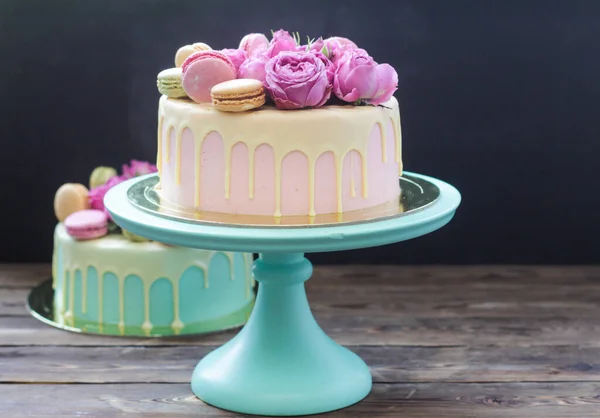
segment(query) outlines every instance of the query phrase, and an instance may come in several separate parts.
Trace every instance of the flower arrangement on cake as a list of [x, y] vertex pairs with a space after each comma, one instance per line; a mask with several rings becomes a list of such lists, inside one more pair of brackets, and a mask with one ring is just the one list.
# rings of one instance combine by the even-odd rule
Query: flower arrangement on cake
[[243, 37], [237, 49], [214, 50], [204, 43], [196, 43], [179, 48], [175, 56], [175, 67], [158, 73], [157, 84], [159, 92], [171, 98], [190, 99], [198, 103], [210, 103], [217, 109], [223, 111], [238, 112], [259, 108], [270, 100], [277, 109], [288, 110], [320, 107], [329, 104], [370, 105], [381, 105], [390, 99], [397, 89], [398, 76], [392, 65], [378, 63], [363, 49], [347, 38], [339, 37], [308, 39], [306, 44], [302, 44], [298, 33], [291, 34], [284, 30], [273, 31], [271, 41], [264, 34], [252, 33]]
[[103, 166], [95, 168], [89, 178], [89, 190], [85, 185], [77, 183], [65, 183], [56, 192], [54, 202], [54, 211], [59, 222], [63, 222], [68, 234], [76, 240], [89, 240], [103, 237], [110, 233], [121, 233], [130, 240], [136, 242], [146, 242], [147, 240], [121, 228], [113, 221], [104, 205], [104, 197], [111, 188], [124, 181], [135, 177], [156, 172], [156, 166], [144, 161], [133, 160], [128, 164], [124, 164], [119, 175], [114, 168]]

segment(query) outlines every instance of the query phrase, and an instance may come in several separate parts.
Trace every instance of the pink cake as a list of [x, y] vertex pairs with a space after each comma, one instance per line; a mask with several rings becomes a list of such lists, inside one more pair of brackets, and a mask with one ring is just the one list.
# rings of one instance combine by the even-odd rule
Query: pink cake
[[[402, 170], [400, 117], [398, 103], [392, 95], [397, 87], [397, 74], [390, 65], [377, 63], [364, 51], [345, 38], [318, 39], [306, 45], [299, 45], [299, 38], [278, 30], [270, 41], [261, 34], [246, 35], [237, 50], [223, 50], [221, 54], [197, 57], [209, 51], [192, 52], [190, 58], [183, 63], [183, 88], [195, 81], [194, 92], [214, 86], [201, 84], [205, 68], [193, 68], [199, 63], [226, 57], [237, 70], [236, 78], [255, 78], [261, 80], [269, 99], [266, 105], [243, 112], [218, 111], [211, 102], [193, 101], [186, 97], [171, 97], [165, 89], [159, 103], [157, 164], [160, 176], [160, 196], [170, 203], [202, 211], [273, 216], [331, 214], [373, 207], [398, 199], [400, 191], [398, 177]], [[223, 79], [223, 75], [210, 78]]]

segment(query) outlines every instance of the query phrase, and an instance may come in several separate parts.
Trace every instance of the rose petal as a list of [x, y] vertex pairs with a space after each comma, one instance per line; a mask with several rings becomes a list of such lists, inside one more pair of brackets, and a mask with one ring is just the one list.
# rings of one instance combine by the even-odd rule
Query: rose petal
[[303, 105], [278, 97], [275, 97], [274, 100], [275, 104], [278, 109], [287, 110], [299, 109], [303, 107]]
[[376, 71], [378, 82], [378, 87], [377, 91], [372, 98], [365, 101], [368, 103], [374, 105], [378, 105], [385, 102], [390, 99], [393, 94], [397, 89], [398, 80], [398, 76], [394, 68], [388, 64], [381, 64], [376, 67]]
[[360, 96], [360, 92], [358, 89], [354, 88], [351, 92], [343, 96], [342, 97], [338, 96], [337, 97], [344, 101], [351, 103], [355, 102], [360, 99], [361, 95]]
[[[314, 107], [320, 106], [325, 95], [330, 96], [330, 86], [326, 74], [322, 73], [321, 77], [317, 81], [312, 87], [308, 93], [306, 99], [306, 105]], [[329, 95], [327, 93], [329, 89]]]
[[377, 86], [378, 88], [376, 66], [362, 65], [356, 67], [345, 77], [344, 82], [347, 86], [352, 86], [360, 91], [360, 98], [372, 98], [377, 91]]

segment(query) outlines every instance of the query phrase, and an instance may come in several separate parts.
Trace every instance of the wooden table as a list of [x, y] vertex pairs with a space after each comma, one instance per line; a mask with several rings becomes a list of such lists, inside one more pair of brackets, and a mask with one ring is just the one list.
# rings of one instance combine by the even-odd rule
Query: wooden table
[[[371, 368], [374, 382], [373, 391], [366, 400], [348, 409], [321, 416], [327, 417], [600, 417], [600, 267], [446, 267], [334, 266], [315, 268], [315, 277], [306, 284], [316, 319], [330, 336], [358, 353]], [[230, 332], [192, 338], [154, 339], [129, 339], [80, 335], [57, 330], [38, 322], [26, 312], [25, 300], [30, 288], [49, 276], [48, 265], [0, 265], [0, 415], [17, 416], [185, 416], [227, 417], [242, 416], [209, 407], [193, 396], [189, 386], [190, 375], [199, 358], [235, 334]]]

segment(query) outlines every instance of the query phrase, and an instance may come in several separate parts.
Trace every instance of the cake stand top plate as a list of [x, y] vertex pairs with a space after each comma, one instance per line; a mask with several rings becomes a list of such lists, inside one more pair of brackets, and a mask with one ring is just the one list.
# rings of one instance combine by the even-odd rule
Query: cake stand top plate
[[264, 225], [201, 221], [195, 222], [159, 212], [161, 208], [144, 207], [134, 200], [131, 191], [157, 175], [153, 174], [128, 180], [112, 188], [105, 197], [105, 205], [117, 224], [133, 233], [172, 245], [215, 250], [250, 252], [320, 252], [346, 250], [384, 245], [414, 238], [439, 229], [451, 220], [461, 200], [459, 191], [449, 184], [431, 177], [413, 173], [405, 173], [406, 178], [432, 193], [428, 198], [418, 193], [405, 194], [403, 204], [408, 210], [401, 210], [394, 214], [389, 211], [382, 211], [381, 216], [365, 217], [345, 222], [334, 222], [306, 225], [281, 224], [277, 225]]

